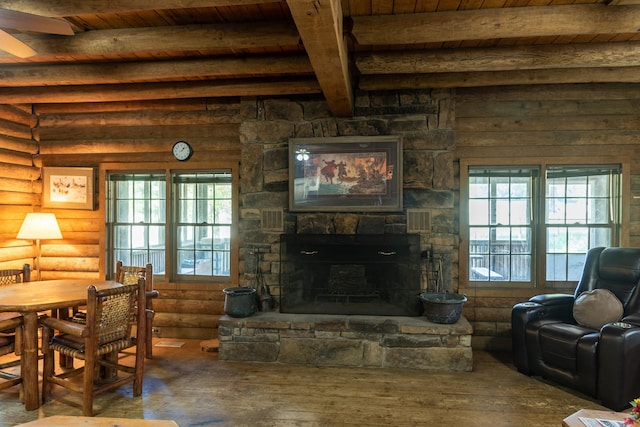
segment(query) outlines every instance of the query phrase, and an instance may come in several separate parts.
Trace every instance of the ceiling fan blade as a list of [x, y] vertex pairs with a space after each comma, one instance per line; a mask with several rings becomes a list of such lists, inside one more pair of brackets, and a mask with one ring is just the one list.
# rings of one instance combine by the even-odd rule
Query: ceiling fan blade
[[42, 33], [64, 35], [75, 35], [69, 23], [64, 20], [42, 16], [0, 8], [0, 28], [8, 28], [20, 31], [28, 31]]
[[0, 30], [0, 49], [5, 51], [13, 55], [17, 56], [21, 58], [25, 58], [30, 57], [36, 55], [36, 52], [31, 48], [18, 39], [2, 30]]

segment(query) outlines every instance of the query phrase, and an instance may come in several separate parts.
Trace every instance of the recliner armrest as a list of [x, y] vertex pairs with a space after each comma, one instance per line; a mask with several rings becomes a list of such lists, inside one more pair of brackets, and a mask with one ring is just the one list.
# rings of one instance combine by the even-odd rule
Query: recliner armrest
[[541, 294], [533, 297], [529, 299], [528, 303], [524, 303], [525, 305], [530, 304], [536, 304], [538, 308], [530, 307], [527, 311], [535, 311], [535, 318], [538, 320], [555, 320], [563, 322], [573, 323], [573, 306], [575, 299], [573, 295], [569, 294]]
[[529, 301], [516, 304], [512, 310], [511, 322], [512, 330], [512, 348], [514, 363], [518, 370], [523, 373], [528, 375], [532, 372], [525, 338], [527, 326], [531, 323], [541, 321], [562, 322], [573, 323], [572, 311], [574, 299], [573, 295], [567, 294], [546, 294], [532, 297]]
[[529, 299], [530, 302], [534, 302], [546, 306], [568, 305], [572, 306], [575, 300], [574, 295], [570, 294], [557, 294], [543, 294], [535, 296]]
[[633, 313], [633, 314], [626, 316], [622, 318], [621, 322], [631, 324], [636, 326], [640, 326], [640, 313]]
[[[600, 330], [598, 369], [598, 398], [602, 401], [603, 405], [615, 410], [620, 411], [628, 407], [628, 402], [640, 396], [640, 366], [637, 362], [637, 358], [640, 351], [640, 326], [625, 321], [609, 323]], [[637, 315], [631, 315], [624, 319], [635, 316], [636, 322], [638, 319]]]

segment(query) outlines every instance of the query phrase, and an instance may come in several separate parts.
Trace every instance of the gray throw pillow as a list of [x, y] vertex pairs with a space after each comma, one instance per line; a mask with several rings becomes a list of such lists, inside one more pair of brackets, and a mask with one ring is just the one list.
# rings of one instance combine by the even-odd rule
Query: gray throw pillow
[[623, 312], [623, 306], [619, 299], [610, 291], [606, 289], [597, 289], [590, 291], [586, 291], [580, 294], [574, 303], [573, 312], [574, 318], [579, 325], [598, 330], [602, 328], [605, 324], [618, 321], [622, 318]]

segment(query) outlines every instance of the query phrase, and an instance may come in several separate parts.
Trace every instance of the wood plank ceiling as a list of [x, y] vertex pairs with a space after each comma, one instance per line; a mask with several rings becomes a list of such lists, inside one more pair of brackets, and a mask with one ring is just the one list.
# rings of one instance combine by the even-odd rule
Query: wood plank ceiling
[[401, 0], [137, 0], [74, 0], [55, 2], [48, 0], [4, 0], [1, 8], [66, 19], [76, 35], [62, 36], [18, 32], [5, 29], [37, 51], [37, 55], [23, 60], [0, 51], [0, 104], [149, 100], [177, 98], [310, 94], [323, 94], [336, 117], [352, 115], [355, 89], [370, 90], [596, 82], [640, 82], [640, 0]]

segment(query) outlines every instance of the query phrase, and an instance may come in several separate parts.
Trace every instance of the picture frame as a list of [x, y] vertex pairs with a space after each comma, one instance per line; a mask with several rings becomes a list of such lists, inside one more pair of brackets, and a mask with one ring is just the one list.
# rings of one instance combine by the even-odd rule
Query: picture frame
[[296, 212], [402, 212], [402, 142], [400, 136], [376, 136], [372, 137], [295, 138], [289, 139], [289, 211]]
[[52, 208], [77, 209], [83, 209], [94, 210], [94, 182], [95, 172], [93, 168], [66, 167], [45, 167], [43, 170], [43, 207]]

